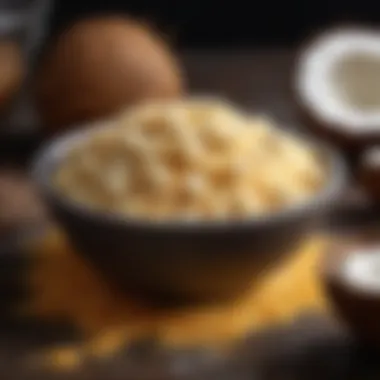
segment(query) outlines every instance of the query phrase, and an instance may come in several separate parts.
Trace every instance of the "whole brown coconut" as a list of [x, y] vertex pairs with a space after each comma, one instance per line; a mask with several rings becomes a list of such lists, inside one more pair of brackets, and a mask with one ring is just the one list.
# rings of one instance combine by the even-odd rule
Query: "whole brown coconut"
[[182, 93], [183, 85], [179, 67], [168, 47], [161, 38], [137, 21], [117, 16], [110, 16], [86, 19], [75, 24], [59, 36], [55, 42], [42, 57], [35, 78], [35, 102], [43, 127], [49, 132], [54, 132], [64, 127], [70, 127], [78, 123], [106, 117], [125, 107], [145, 100], [178, 97]]

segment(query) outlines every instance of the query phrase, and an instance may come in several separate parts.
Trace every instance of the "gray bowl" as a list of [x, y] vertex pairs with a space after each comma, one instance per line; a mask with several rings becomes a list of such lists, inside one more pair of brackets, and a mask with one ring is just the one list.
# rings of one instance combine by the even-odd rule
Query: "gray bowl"
[[33, 164], [32, 174], [48, 207], [66, 233], [77, 252], [92, 264], [114, 285], [123, 290], [147, 297], [152, 300], [176, 302], [201, 301], [226, 301], [236, 298], [250, 286], [268, 266], [279, 263], [290, 254], [314, 231], [320, 220], [332, 207], [344, 185], [346, 177], [346, 165], [338, 154], [325, 145], [306, 139], [306, 142], [319, 149], [326, 158], [329, 172], [328, 180], [324, 188], [312, 199], [308, 202], [272, 215], [231, 222], [165, 222], [159, 223], [134, 220], [118, 215], [93, 210], [72, 202], [59, 192], [52, 184], [52, 175], [72, 147], [86, 138], [95, 129], [94, 127], [69, 133], [56, 139], [41, 149]]

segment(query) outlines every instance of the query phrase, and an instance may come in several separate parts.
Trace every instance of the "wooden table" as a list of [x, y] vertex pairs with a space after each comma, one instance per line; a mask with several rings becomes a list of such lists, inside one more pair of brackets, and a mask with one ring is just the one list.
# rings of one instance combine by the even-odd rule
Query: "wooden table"
[[[173, 352], [158, 350], [147, 342], [134, 347], [123, 358], [116, 358], [106, 365], [91, 362], [81, 373], [68, 376], [43, 376], [47, 379], [58, 379], [157, 380], [195, 380], [240, 380], [256, 378], [260, 380], [306, 379], [369, 379], [380, 373], [377, 357], [371, 348], [357, 345], [343, 329], [331, 322], [315, 316], [300, 316], [300, 320], [292, 325], [265, 332], [261, 335], [250, 338], [239, 346], [233, 354], [223, 357], [216, 357], [211, 353], [200, 350], [193, 352]], [[232, 100], [250, 109], [269, 113], [284, 124], [297, 125], [297, 119], [291, 95], [291, 78], [294, 60], [292, 52], [275, 50], [262, 52], [188, 52], [183, 55], [191, 89], [196, 93], [214, 93], [227, 96]], [[24, 380], [41, 378], [41, 374], [28, 371], [18, 361], [22, 353], [58, 333], [57, 329], [32, 323], [22, 326], [9, 319], [0, 323], [0, 371], [2, 379]], [[37, 133], [26, 135], [0, 135], [0, 158], [3, 165], [16, 165], [23, 168], [43, 139]], [[20, 250], [13, 243], [0, 246], [0, 300], [10, 298], [5, 284], [13, 281], [9, 273], [24, 263]], [[345, 206], [334, 210], [330, 221], [336, 227], [355, 227], [373, 221], [378, 215], [359, 202], [360, 207]]]
[[[269, 115], [284, 125], [297, 128], [308, 128], [299, 122], [293, 97], [293, 88], [292, 81], [295, 63], [295, 53], [288, 50], [269, 50], [262, 51], [248, 51], [184, 52], [182, 56], [190, 92], [196, 94], [213, 94], [227, 97], [238, 105], [255, 112], [261, 112]], [[17, 126], [13, 126], [14, 133], [0, 133], [0, 165], [14, 165], [25, 168], [36, 149], [43, 143], [44, 139], [38, 130], [38, 126], [31, 126], [29, 133], [17, 133]], [[332, 212], [333, 224], [351, 224], [364, 223], [377, 217], [377, 211], [364, 199], [350, 188], [345, 196]]]

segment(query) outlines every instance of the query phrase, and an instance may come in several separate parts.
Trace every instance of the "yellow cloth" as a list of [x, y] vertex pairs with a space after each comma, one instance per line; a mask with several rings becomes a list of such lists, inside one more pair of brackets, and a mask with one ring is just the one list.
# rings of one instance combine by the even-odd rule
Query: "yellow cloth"
[[50, 353], [51, 363], [61, 367], [77, 365], [84, 356], [91, 355], [102, 357], [111, 355], [135, 339], [151, 336], [155, 337], [161, 344], [178, 347], [183, 346], [215, 345], [219, 347], [237, 340], [250, 332], [273, 324], [282, 323], [292, 319], [301, 311], [311, 309], [324, 310], [326, 306], [319, 279], [317, 267], [325, 247], [325, 240], [320, 238], [312, 238], [282, 266], [268, 273], [258, 285], [253, 286], [243, 298], [230, 305], [163, 311], [145, 307], [110, 290], [100, 277], [75, 254], [61, 234], [54, 232], [32, 246], [37, 258], [28, 278], [32, 296], [25, 310], [30, 314], [49, 320], [55, 319], [71, 322], [84, 333], [85, 340], [75, 347], [58, 348]]

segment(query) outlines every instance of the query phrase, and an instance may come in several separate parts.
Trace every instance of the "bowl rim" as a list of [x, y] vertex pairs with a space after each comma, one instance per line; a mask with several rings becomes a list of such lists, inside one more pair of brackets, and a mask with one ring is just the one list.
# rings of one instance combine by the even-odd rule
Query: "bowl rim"
[[[104, 119], [79, 125], [57, 136], [45, 143], [38, 150], [31, 162], [31, 175], [41, 195], [51, 203], [80, 216], [111, 225], [117, 227], [124, 227], [140, 229], [148, 229], [160, 231], [184, 231], [189, 232], [202, 231], [206, 232], [215, 231], [227, 231], [244, 228], [255, 228], [280, 224], [307, 215], [332, 204], [343, 188], [348, 177], [348, 167], [342, 155], [328, 143], [306, 133], [288, 128], [285, 133], [302, 141], [321, 152], [322, 155], [326, 157], [329, 164], [329, 174], [323, 187], [316, 195], [307, 200], [296, 203], [277, 212], [260, 215], [239, 219], [229, 220], [190, 220], [172, 219], [159, 221], [135, 218], [124, 215], [91, 208], [85, 205], [70, 199], [57, 189], [52, 183], [52, 175], [70, 150], [94, 132], [114, 127], [115, 119]], [[274, 127], [278, 128], [283, 123], [277, 123]]]

